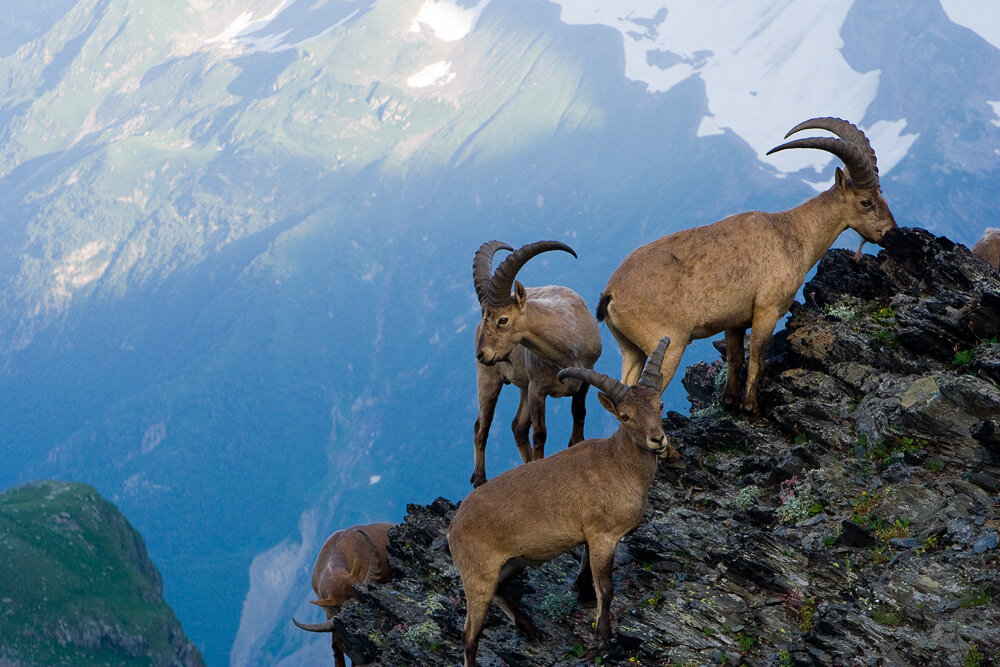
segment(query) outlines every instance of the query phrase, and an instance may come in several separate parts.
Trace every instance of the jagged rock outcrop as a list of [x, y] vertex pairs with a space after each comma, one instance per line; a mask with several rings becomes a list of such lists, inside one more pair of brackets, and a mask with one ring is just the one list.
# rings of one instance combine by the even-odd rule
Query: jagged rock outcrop
[[114, 505], [103, 499], [92, 487], [82, 484], [46, 481], [23, 485], [0, 494], [0, 667], [17, 667], [31, 665], [150, 665], [154, 667], [204, 667], [203, 658], [194, 644], [186, 638], [180, 624], [164, 600], [161, 576], [148, 556], [143, 540]]
[[[691, 419], [672, 412], [665, 421], [668, 433], [686, 458], [686, 471], [663, 466], [650, 492], [650, 507], [640, 527], [620, 543], [615, 564], [614, 638], [606, 650], [596, 646], [592, 610], [577, 606], [571, 585], [578, 564], [571, 553], [524, 575], [520, 589], [522, 606], [549, 638], [535, 645], [525, 641], [496, 607], [492, 612], [479, 648], [479, 665], [675, 664], [852, 665], [996, 664], [1000, 652], [1000, 567], [998, 496], [1000, 489], [1000, 279], [965, 248], [916, 228], [891, 233], [877, 257], [829, 251], [771, 346], [761, 392], [765, 417], [751, 422], [718, 409], [724, 362], [689, 367], [685, 380], [694, 408]], [[390, 561], [397, 575], [390, 585], [363, 589], [338, 617], [338, 628], [353, 659], [380, 665], [460, 663], [464, 600], [458, 575], [447, 554], [445, 534], [455, 505], [441, 498], [430, 506], [410, 506], [405, 524], [394, 530]]]

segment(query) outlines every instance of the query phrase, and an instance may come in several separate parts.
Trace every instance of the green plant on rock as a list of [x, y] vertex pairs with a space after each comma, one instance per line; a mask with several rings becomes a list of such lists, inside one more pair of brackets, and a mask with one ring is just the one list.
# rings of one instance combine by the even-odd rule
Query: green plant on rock
[[842, 321], [847, 322], [856, 319], [859, 315], [861, 307], [861, 301], [855, 297], [849, 296], [845, 296], [833, 303], [825, 304], [823, 310], [828, 314]]
[[755, 505], [762, 492], [760, 488], [756, 485], [751, 485], [741, 488], [733, 502], [733, 506], [739, 510], [744, 511]]
[[745, 654], [750, 651], [750, 650], [757, 641], [757, 637], [740, 632], [737, 635], [737, 641], [739, 644], [741, 653]]
[[872, 618], [875, 622], [887, 627], [897, 627], [902, 624], [902, 618], [900, 612], [889, 605], [881, 604], [872, 611]]
[[539, 606], [540, 611], [547, 617], [555, 622], [559, 622], [565, 619], [572, 613], [574, 606], [574, 597], [570, 591], [563, 591], [561, 592], [551, 592], [545, 595]]
[[789, 650], [784, 649], [778, 652], [778, 662], [781, 667], [792, 667], [792, 658]]
[[964, 654], [962, 663], [963, 667], [980, 667], [985, 656], [980, 650], [977, 644], [973, 644], [968, 651]]

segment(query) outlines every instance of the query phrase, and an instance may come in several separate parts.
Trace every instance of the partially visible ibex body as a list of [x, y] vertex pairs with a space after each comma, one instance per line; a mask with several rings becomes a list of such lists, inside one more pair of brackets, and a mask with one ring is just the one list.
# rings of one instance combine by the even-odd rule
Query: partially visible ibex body
[[995, 270], [1000, 271], [1000, 228], [988, 228], [983, 235], [972, 248], [972, 252], [985, 260]]
[[[815, 118], [797, 125], [786, 136], [807, 128], [826, 129], [839, 136], [799, 139], [776, 147], [767, 153], [792, 148], [816, 148], [832, 152], [848, 167], [848, 174], [837, 168], [833, 187], [793, 209], [778, 213], [750, 212], [734, 215], [706, 226], [680, 231], [638, 248], [627, 257], [610, 278], [598, 304], [597, 319], [606, 322], [622, 351], [622, 381], [628, 384], [636, 381], [646, 358], [664, 334], [673, 340], [662, 371], [662, 388], [670, 382], [689, 341], [725, 332], [728, 374], [722, 401], [726, 408], [740, 407], [750, 414], [759, 414], [757, 391], [768, 341], [779, 318], [786, 313], [807, 273], [846, 228], [855, 229], [866, 241], [878, 242], [896, 223], [881, 193], [875, 155], [865, 135], [851, 123], [837, 118]], [[745, 393], [740, 405], [739, 376], [744, 360], [744, 336], [748, 326], [751, 330], [748, 374]]]
[[680, 457], [663, 432], [659, 368], [669, 341], [665, 338], [652, 354], [640, 380], [631, 387], [590, 369], [566, 368], [558, 377], [593, 383], [599, 390], [599, 400], [619, 421], [620, 427], [611, 437], [585, 440], [552, 456], [514, 468], [473, 490], [460, 504], [448, 532], [449, 548], [462, 579], [467, 605], [464, 641], [465, 666], [474, 666], [480, 635], [490, 602], [494, 600], [529, 639], [539, 638], [539, 631], [506, 593], [506, 585], [527, 565], [539, 565], [581, 544], [587, 544], [577, 584], [584, 598], [584, 587], [597, 589], [597, 630], [601, 640], [608, 641], [611, 631], [609, 610], [613, 591], [612, 568], [616, 543], [639, 524], [647, 505], [647, 494], [656, 471], [658, 455], [677, 462]]
[[486, 481], [485, 448], [501, 387], [509, 382], [520, 388], [520, 402], [511, 428], [523, 463], [543, 458], [546, 439], [545, 402], [547, 396], [559, 397], [572, 396], [573, 427], [569, 446], [583, 439], [588, 384], [573, 380], [561, 384], [556, 377], [560, 369], [570, 367], [592, 368], [601, 353], [601, 340], [597, 325], [584, 300], [573, 290], [562, 286], [525, 287], [515, 279], [517, 273], [528, 260], [541, 252], [560, 250], [576, 255], [569, 246], [555, 241], [541, 241], [524, 246], [511, 253], [493, 273], [492, 264], [496, 250], [514, 250], [501, 241], [489, 241], [476, 250], [473, 265], [474, 282], [483, 315], [476, 332], [478, 413], [474, 429], [474, 471], [470, 480], [476, 488]]
[[387, 562], [388, 530], [394, 525], [390, 523], [377, 523], [350, 527], [333, 533], [322, 546], [314, 567], [312, 578], [312, 587], [318, 599], [310, 602], [323, 608], [326, 614], [326, 620], [318, 624], [302, 624], [293, 618], [293, 623], [301, 629], [313, 632], [333, 632], [332, 643], [336, 667], [345, 667], [343, 647], [340, 638], [334, 630], [334, 618], [344, 603], [354, 597], [354, 585], [368, 581], [383, 583], [388, 581], [390, 570]]

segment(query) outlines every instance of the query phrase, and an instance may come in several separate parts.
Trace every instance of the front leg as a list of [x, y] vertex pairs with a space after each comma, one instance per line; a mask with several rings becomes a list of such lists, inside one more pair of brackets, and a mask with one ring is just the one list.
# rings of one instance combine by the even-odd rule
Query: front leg
[[500, 374], [494, 369], [477, 363], [477, 384], [479, 411], [474, 427], [474, 472], [469, 480], [476, 488], [487, 481], [485, 469], [485, 451], [490, 428], [499, 394], [503, 384]]
[[528, 403], [528, 410], [531, 422], [531, 436], [533, 448], [532, 460], [539, 460], [544, 458], [544, 450], [547, 434], [545, 419], [545, 394], [536, 386], [533, 384], [529, 386]]
[[337, 632], [332, 632], [332, 645], [335, 663], [335, 667], [346, 667], [345, 659], [342, 641]]
[[586, 398], [590, 385], [586, 382], [580, 382], [580, 388], [572, 397], [571, 409], [573, 418], [573, 427], [570, 440], [567, 446], [571, 446], [584, 439], [584, 424], [586, 413]]
[[722, 399], [722, 406], [728, 410], [737, 408], [740, 400], [739, 381], [739, 375], [744, 363], [744, 340], [746, 329], [739, 327], [725, 330], [725, 334], [727, 369], [727, 377]]
[[593, 576], [590, 563], [590, 553], [588, 545], [585, 543], [583, 547], [583, 552], [580, 564], [580, 568], [576, 579], [574, 585], [577, 591], [577, 600], [581, 605], [589, 607], [594, 606], [596, 599], [596, 594], [593, 583]]
[[760, 412], [758, 400], [758, 385], [763, 372], [765, 355], [770, 338], [780, 316], [776, 309], [761, 309], [755, 308], [751, 330], [748, 374], [745, 393], [742, 408], [744, 412], [752, 416], [758, 416]]
[[611, 635], [610, 607], [613, 594], [613, 569], [614, 553], [618, 538], [611, 538], [602, 536], [596, 539], [589, 540], [588, 545], [590, 553], [590, 565], [593, 575], [594, 586], [597, 596], [597, 632], [602, 646], [606, 645], [610, 639]]

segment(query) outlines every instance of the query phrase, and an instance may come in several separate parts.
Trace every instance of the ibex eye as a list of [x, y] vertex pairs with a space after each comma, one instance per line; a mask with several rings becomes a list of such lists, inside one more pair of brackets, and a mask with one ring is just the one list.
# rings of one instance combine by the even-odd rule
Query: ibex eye
[[862, 206], [867, 207], [871, 207], [872, 205], [872, 201], [870, 200], [862, 200], [861, 202]]
[[626, 422], [629, 421], [629, 416], [626, 414], [622, 414], [621, 416], [621, 420], [622, 422]]
[[498, 320], [497, 324], [499, 325], [503, 325], [507, 324], [508, 320], [508, 318], [507, 317], [503, 317]]

